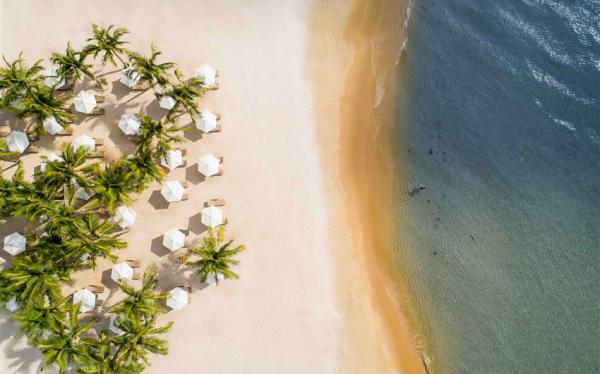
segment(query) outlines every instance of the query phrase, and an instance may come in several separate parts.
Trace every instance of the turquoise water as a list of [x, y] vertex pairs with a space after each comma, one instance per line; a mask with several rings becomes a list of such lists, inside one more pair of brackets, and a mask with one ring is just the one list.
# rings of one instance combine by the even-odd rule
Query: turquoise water
[[[421, 330], [431, 373], [600, 373], [600, 2], [584, 0], [559, 1], [545, 0], [421, 0], [414, 3], [408, 25], [408, 41], [399, 68], [401, 72], [395, 142], [399, 164], [396, 181], [398, 221], [398, 264], [406, 274], [422, 321]], [[428, 188], [413, 198], [405, 192], [419, 182]]]

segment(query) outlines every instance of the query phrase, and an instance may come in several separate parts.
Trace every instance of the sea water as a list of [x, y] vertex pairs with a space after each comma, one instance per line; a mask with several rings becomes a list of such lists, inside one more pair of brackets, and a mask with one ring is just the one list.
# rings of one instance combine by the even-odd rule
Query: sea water
[[[417, 329], [431, 373], [600, 373], [600, 0], [417, 0], [412, 3], [405, 48], [398, 65], [400, 90], [395, 123], [394, 149], [398, 160], [395, 188], [398, 217], [396, 260], [407, 278], [420, 322]], [[425, 185], [427, 190], [411, 194], [406, 193], [419, 183]]]

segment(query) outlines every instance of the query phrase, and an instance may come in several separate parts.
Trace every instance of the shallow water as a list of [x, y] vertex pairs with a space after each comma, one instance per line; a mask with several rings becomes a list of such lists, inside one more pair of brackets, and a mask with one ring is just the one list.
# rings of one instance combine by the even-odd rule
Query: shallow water
[[[416, 1], [408, 25], [408, 36], [405, 52], [400, 61], [400, 90], [394, 143], [399, 165], [395, 184], [398, 219], [397, 262], [407, 276], [421, 320], [420, 330], [432, 373], [600, 373], [600, 125], [600, 3], [591, 1], [511, 0], [499, 1], [461, 0]], [[419, 182], [428, 188], [414, 197], [405, 193]]]

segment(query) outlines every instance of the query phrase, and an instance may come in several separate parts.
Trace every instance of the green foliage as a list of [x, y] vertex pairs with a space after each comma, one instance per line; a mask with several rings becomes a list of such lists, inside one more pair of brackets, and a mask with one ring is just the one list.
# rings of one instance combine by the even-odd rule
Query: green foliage
[[202, 79], [193, 77], [186, 81], [180, 71], [176, 69], [175, 71], [176, 83], [171, 83], [162, 93], [156, 94], [157, 100], [164, 96], [172, 97], [176, 102], [175, 106], [168, 111], [167, 118], [171, 121], [175, 113], [181, 108], [193, 118], [199, 113], [196, 102], [196, 100], [203, 96], [207, 91], [203, 84]]
[[147, 145], [154, 145], [155, 153], [158, 157], [164, 157], [169, 150], [173, 148], [173, 144], [181, 143], [184, 139], [176, 133], [187, 130], [187, 126], [178, 126], [167, 119], [157, 120], [145, 115], [137, 114], [137, 116], [140, 121], [140, 134], [138, 139], [138, 143], [140, 146]]
[[[240, 262], [232, 258], [244, 250], [245, 246], [241, 245], [232, 247], [233, 240], [224, 241], [224, 227], [220, 226], [216, 236], [211, 228], [208, 229], [209, 236], [204, 238], [200, 246], [190, 249], [190, 252], [200, 257], [200, 259], [186, 263], [193, 268], [202, 282], [206, 281], [208, 276], [222, 274], [225, 279], [237, 279], [238, 275], [230, 269]], [[218, 284], [218, 277], [216, 281]]]
[[93, 66], [85, 61], [88, 55], [86, 50], [78, 51], [74, 50], [68, 42], [68, 44], [64, 54], [56, 53], [52, 53], [50, 60], [57, 68], [57, 76], [62, 79], [68, 81], [72, 79], [74, 83], [86, 76], [100, 84], [91, 70]]
[[92, 43], [84, 47], [84, 52], [91, 55], [95, 58], [100, 54], [102, 54], [102, 63], [111, 62], [112, 66], [117, 66], [115, 59], [116, 58], [124, 65], [126, 64], [120, 56], [127, 53], [127, 51], [124, 47], [128, 42], [121, 39], [130, 32], [125, 28], [116, 28], [112, 25], [104, 27], [93, 24], [92, 27], [93, 37], [87, 39], [87, 41]]
[[32, 88], [37, 87], [44, 81], [40, 74], [44, 68], [41, 66], [42, 60], [36, 61], [32, 66], [28, 68], [24, 60], [21, 52], [17, 59], [9, 63], [3, 55], [3, 60], [6, 66], [0, 69], [0, 90], [5, 89], [1, 101], [2, 106], [6, 107], [11, 106], [14, 101], [20, 99], [29, 92]]
[[169, 81], [169, 70], [175, 67], [175, 64], [171, 62], [158, 63], [157, 59], [163, 52], [158, 51], [153, 44], [151, 47], [151, 53], [149, 57], [147, 57], [136, 52], [130, 52], [128, 53], [130, 65], [133, 69], [130, 73], [136, 72], [140, 75], [139, 83], [145, 83], [152, 87], [157, 86], [166, 86]]
[[60, 124], [64, 126], [73, 119], [74, 115], [67, 110], [67, 104], [70, 99], [68, 96], [60, 96], [55, 95], [54, 88], [49, 88], [43, 85], [38, 85], [30, 89], [27, 94], [23, 96], [20, 102], [20, 106], [12, 109], [19, 119], [32, 118], [35, 124], [35, 130], [42, 135], [45, 131], [42, 125], [44, 119], [53, 116]]
[[112, 308], [113, 313], [122, 315], [127, 319], [133, 319], [145, 321], [150, 320], [160, 313], [162, 309], [158, 303], [158, 301], [165, 299], [166, 295], [163, 293], [156, 292], [157, 278], [156, 273], [149, 269], [144, 275], [142, 287], [138, 291], [124, 282], [120, 282], [119, 287], [127, 296]]

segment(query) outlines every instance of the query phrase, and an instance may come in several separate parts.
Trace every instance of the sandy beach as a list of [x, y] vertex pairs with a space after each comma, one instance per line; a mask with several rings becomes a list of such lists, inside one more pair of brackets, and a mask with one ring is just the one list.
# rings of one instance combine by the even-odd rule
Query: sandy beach
[[[0, 3], [0, 52], [12, 60], [22, 50], [27, 61], [48, 57], [52, 51], [63, 51], [68, 40], [78, 49], [88, 37], [92, 23], [113, 24], [130, 29], [131, 49], [147, 54], [152, 42], [163, 52], [162, 61], [175, 61], [188, 77], [198, 65], [209, 63], [219, 70], [220, 89], [206, 94], [201, 106], [222, 114], [223, 132], [201, 136], [196, 130], [186, 133], [187, 167], [170, 172], [164, 180], [188, 180], [190, 200], [166, 205], [154, 183], [131, 204], [138, 214], [134, 228], [123, 237], [130, 245], [118, 253], [120, 259], [139, 259], [144, 267], [154, 265], [160, 272], [159, 288], [168, 290], [191, 276], [176, 266], [161, 243], [163, 233], [170, 228], [185, 230], [193, 238], [204, 234], [199, 213], [204, 201], [213, 198], [226, 198], [227, 235], [249, 248], [239, 258], [239, 281], [227, 281], [216, 287], [205, 287], [192, 278], [192, 303], [181, 311], [169, 311], [162, 318], [176, 323], [166, 336], [170, 345], [169, 356], [153, 357], [148, 373], [212, 371], [222, 373], [313, 373], [418, 372], [422, 366], [409, 334], [399, 320], [382, 284], [392, 276], [369, 260], [368, 250], [379, 246], [372, 240], [383, 232], [357, 231], [361, 208], [348, 209], [362, 191], [346, 189], [348, 175], [343, 175], [347, 136], [338, 126], [349, 114], [341, 103], [348, 102], [349, 79], [357, 80], [357, 44], [345, 31], [347, 18], [362, 13], [346, 1], [318, 2], [265, 0], [260, 2], [208, 0], [171, 3], [156, 1], [36, 1]], [[105, 139], [104, 149], [108, 158], [133, 151], [133, 145], [114, 124], [123, 112], [141, 111], [157, 117], [162, 114], [150, 91], [138, 97], [117, 82], [120, 75], [107, 65], [106, 115], [82, 119], [75, 127], [75, 132]], [[13, 336], [18, 330], [4, 314], [0, 320], [0, 373], [34, 373], [40, 365], [40, 354]], [[225, 174], [205, 181], [196, 171], [196, 158], [208, 152], [225, 157]], [[109, 288], [110, 263], [104, 261], [96, 272], [80, 272], [65, 292], [103, 281]], [[65, 138], [54, 140], [46, 134], [40, 141], [41, 154], [22, 157], [28, 176], [39, 163], [39, 156], [58, 149]], [[107, 309], [119, 299], [120, 293], [105, 291]], [[15, 225], [2, 225], [0, 237], [14, 231]], [[1, 254], [10, 263], [9, 255]]]

